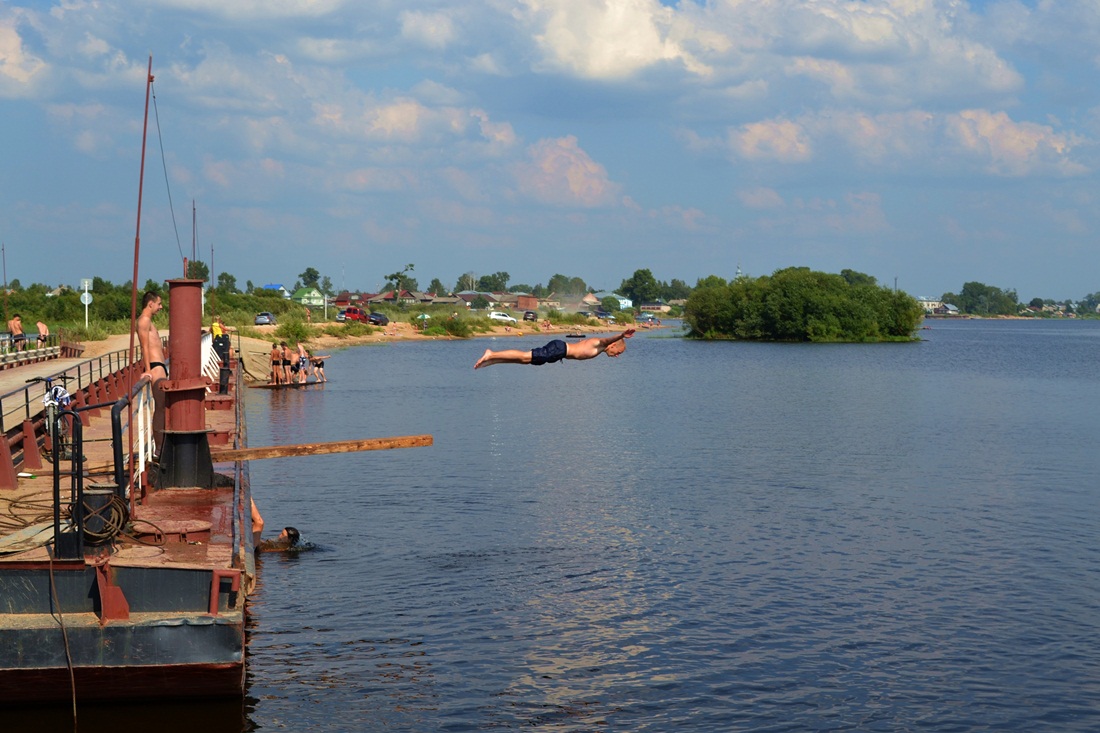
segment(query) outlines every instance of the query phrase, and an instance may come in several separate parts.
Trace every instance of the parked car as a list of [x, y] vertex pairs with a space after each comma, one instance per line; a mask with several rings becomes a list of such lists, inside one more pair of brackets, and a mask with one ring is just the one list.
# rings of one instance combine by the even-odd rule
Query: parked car
[[254, 325], [276, 325], [276, 318], [269, 312], [260, 312], [255, 318]]
[[345, 323], [356, 321], [365, 323], [369, 322], [369, 318], [366, 312], [357, 307], [348, 307], [344, 309], [344, 317], [343, 319]]
[[589, 311], [579, 311], [578, 313], [582, 316], [588, 318], [594, 317], [593, 313]]
[[340, 309], [335, 318], [337, 322], [345, 322], [346, 318], [345, 309]]
[[525, 321], [536, 321], [538, 316], [536, 312], [528, 310], [524, 312], [523, 319]]
[[595, 315], [596, 318], [607, 321], [611, 323], [615, 322], [614, 316], [610, 312], [604, 311], [597, 311]]
[[374, 325], [384, 326], [388, 325], [390, 321], [388, 317], [384, 314], [376, 312], [371, 312], [368, 317], [370, 323]]
[[513, 317], [505, 313], [497, 311], [491, 311], [488, 315], [489, 319], [507, 323], [516, 324], [517, 320]]
[[650, 312], [643, 312], [637, 316], [636, 321], [640, 323], [654, 323], [659, 319]]

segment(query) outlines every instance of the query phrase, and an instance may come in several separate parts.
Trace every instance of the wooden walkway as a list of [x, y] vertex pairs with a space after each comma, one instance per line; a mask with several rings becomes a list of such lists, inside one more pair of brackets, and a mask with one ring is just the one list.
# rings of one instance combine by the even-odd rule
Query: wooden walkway
[[52, 376], [67, 371], [87, 362], [87, 358], [55, 358], [44, 361], [33, 362], [11, 367], [4, 369], [0, 369], [0, 396], [27, 387], [26, 380], [36, 377]]

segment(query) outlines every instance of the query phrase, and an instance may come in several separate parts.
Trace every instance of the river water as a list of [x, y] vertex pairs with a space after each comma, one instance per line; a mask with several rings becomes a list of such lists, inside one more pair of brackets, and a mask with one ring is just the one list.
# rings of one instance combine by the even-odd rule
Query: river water
[[552, 731], [1100, 731], [1100, 552], [1097, 547], [1099, 453], [1095, 447], [1100, 323], [1096, 322], [932, 321], [919, 344], [794, 345], [687, 342], [673, 328], [637, 334], [622, 358], [541, 366], [471, 367], [483, 349], [540, 346], [538, 338], [411, 343], [335, 351], [324, 388], [247, 395], [252, 446], [431, 433], [431, 448], [252, 462], [253, 488], [271, 530], [292, 523], [316, 549], [295, 556], [265, 555], [252, 611], [248, 697], [242, 706], [199, 708], [209, 730], [368, 731], [471, 731], [532, 729]]

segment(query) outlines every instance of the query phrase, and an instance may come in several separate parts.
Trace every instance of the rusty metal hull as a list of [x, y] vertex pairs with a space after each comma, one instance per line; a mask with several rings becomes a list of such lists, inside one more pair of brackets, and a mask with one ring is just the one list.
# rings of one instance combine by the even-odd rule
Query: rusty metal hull
[[[197, 698], [240, 698], [245, 690], [247, 599], [256, 579], [251, 519], [251, 497], [247, 462], [214, 462], [211, 485], [146, 489], [137, 503], [129, 536], [119, 536], [107, 546], [85, 548], [84, 557], [59, 561], [45, 546], [0, 555], [0, 707], [57, 701], [101, 701]], [[231, 392], [232, 404], [205, 411], [205, 427], [218, 442], [238, 449], [247, 446], [239, 381]], [[16, 513], [27, 500], [53, 495], [41, 489], [44, 479], [26, 478], [15, 492], [0, 492], [0, 512]], [[95, 451], [109, 451], [109, 442], [98, 443], [105, 418], [92, 416], [83, 433], [91, 438], [85, 466], [107, 463]], [[150, 465], [147, 472], [154, 476], [158, 467]]]
[[[74, 672], [77, 703], [96, 703], [110, 701], [132, 701], [188, 699], [238, 698], [240, 694], [232, 691], [243, 687], [244, 664], [205, 664], [77, 668]], [[71, 686], [68, 668], [0, 671], [0, 695], [26, 705], [71, 701]]]

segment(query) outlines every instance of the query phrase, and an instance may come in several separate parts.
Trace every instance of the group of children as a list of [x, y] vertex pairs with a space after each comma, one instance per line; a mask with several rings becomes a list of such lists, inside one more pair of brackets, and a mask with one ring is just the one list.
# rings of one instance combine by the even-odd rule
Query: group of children
[[291, 350], [286, 341], [273, 345], [270, 357], [271, 365], [271, 383], [276, 385], [281, 384], [306, 383], [311, 372], [317, 382], [327, 382], [324, 370], [324, 360], [331, 358], [327, 355], [314, 355], [306, 348], [302, 342], [298, 342], [296, 352]]

